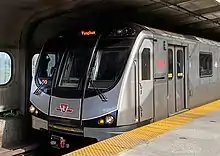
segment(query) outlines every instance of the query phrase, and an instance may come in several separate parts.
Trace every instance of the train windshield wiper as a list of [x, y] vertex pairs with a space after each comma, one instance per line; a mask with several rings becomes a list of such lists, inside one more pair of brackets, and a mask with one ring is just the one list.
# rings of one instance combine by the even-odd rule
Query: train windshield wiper
[[100, 98], [103, 102], [107, 102], [108, 100], [106, 96], [102, 93], [98, 87], [96, 87], [94, 81], [91, 79], [90, 78], [90, 83], [94, 89], [97, 93]]

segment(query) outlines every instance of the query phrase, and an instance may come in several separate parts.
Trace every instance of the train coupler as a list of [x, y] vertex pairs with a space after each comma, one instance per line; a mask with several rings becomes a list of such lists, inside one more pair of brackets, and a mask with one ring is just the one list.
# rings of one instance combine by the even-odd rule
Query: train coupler
[[71, 146], [65, 141], [67, 140], [63, 138], [63, 137], [55, 135], [51, 135], [51, 139], [50, 144], [53, 148], [61, 149], [68, 148]]

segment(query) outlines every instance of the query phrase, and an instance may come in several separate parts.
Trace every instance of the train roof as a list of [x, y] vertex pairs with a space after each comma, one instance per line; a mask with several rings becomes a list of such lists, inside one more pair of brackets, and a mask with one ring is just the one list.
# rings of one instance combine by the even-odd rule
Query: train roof
[[190, 40], [200, 42], [205, 44], [214, 45], [220, 47], [220, 42], [215, 41], [203, 38], [190, 35], [179, 34], [177, 33], [167, 31], [158, 29], [145, 26], [144, 27], [153, 33], [156, 34], [163, 36], [169, 37], [177, 39], [186, 40]]

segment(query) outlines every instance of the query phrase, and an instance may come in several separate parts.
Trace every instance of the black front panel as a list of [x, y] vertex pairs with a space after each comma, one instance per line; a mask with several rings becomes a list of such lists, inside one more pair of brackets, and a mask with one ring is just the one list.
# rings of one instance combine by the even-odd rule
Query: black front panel
[[49, 118], [50, 124], [58, 125], [63, 126], [75, 127], [79, 127], [80, 125], [80, 121], [78, 120], [68, 119], [56, 117], [50, 116]]

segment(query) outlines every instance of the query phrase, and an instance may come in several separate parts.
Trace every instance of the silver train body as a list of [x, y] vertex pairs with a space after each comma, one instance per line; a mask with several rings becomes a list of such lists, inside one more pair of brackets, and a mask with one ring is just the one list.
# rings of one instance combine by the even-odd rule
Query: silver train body
[[[63, 133], [73, 135], [79, 135], [91, 138], [95, 138], [99, 141], [152, 122], [163, 119], [191, 108], [199, 106], [219, 98], [220, 80], [220, 69], [219, 65], [220, 53], [220, 43], [192, 36], [187, 36], [155, 29], [135, 24], [129, 24], [116, 28], [99, 38], [98, 32], [92, 30], [86, 32], [80, 31], [81, 36], [77, 34], [69, 45], [75, 44], [74, 46], [66, 49], [66, 42], [61, 42], [65, 35], [57, 37], [57, 41], [49, 41], [53, 44], [43, 46], [38, 62], [38, 68], [32, 82], [30, 101], [31, 102], [30, 111], [32, 115], [32, 127], [35, 129]], [[51, 61], [54, 54], [59, 53], [59, 56], [55, 63], [51, 63], [50, 72], [52, 76], [38, 76], [44, 51], [51, 52], [50, 59]], [[91, 48], [86, 56], [82, 53], [87, 50], [86, 45]], [[80, 59], [73, 59], [83, 57], [84, 63], [80, 63]], [[77, 63], [80, 64], [80, 71], [77, 70]], [[87, 41], [87, 37], [91, 40], [91, 44]], [[80, 43], [76, 37], [79, 37]], [[83, 88], [85, 92], [83, 96]]]

